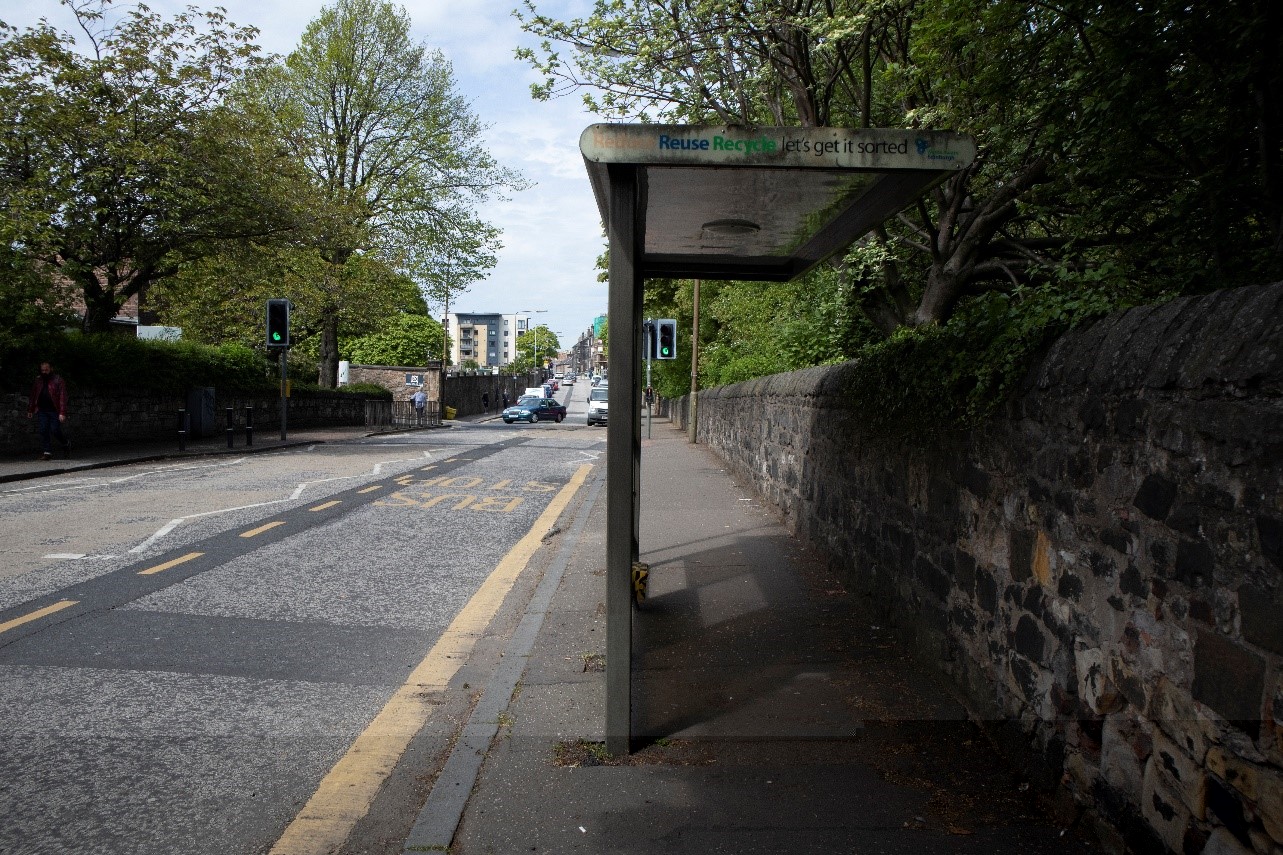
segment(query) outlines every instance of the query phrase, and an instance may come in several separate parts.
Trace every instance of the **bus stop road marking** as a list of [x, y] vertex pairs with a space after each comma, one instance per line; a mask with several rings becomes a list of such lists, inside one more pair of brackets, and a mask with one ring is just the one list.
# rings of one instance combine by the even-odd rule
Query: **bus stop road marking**
[[477, 639], [481, 637], [518, 577], [541, 546], [544, 537], [585, 482], [592, 467], [585, 464], [574, 474], [517, 544], [507, 553], [400, 688], [325, 777], [314, 794], [271, 849], [268, 855], [318, 855], [336, 852], [347, 839], [358, 821], [368, 812], [376, 794], [401, 757], [413, 736], [428, 722], [433, 708], [424, 696], [444, 690], [471, 653]]

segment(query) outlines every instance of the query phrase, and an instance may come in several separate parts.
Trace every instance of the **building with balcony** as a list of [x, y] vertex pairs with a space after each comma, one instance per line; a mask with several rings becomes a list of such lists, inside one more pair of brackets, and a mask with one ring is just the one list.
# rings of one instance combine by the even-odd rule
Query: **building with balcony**
[[445, 325], [450, 345], [450, 366], [458, 367], [470, 361], [482, 367], [501, 367], [514, 361], [517, 356], [516, 342], [518, 335], [526, 329], [527, 317], [514, 314], [490, 313], [451, 313], [446, 317]]

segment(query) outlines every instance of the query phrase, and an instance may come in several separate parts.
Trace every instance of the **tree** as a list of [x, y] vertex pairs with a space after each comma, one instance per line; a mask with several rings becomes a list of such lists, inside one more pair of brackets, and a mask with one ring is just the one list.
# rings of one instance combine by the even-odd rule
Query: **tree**
[[1081, 2], [1038, 4], [1008, 0], [892, 0], [598, 0], [589, 17], [565, 22], [540, 15], [529, 0], [522, 26], [545, 40], [540, 50], [522, 53], [545, 77], [533, 94], [542, 99], [585, 88], [589, 105], [611, 117], [742, 124], [827, 125], [951, 128], [975, 135], [980, 151], [977, 161], [864, 240], [839, 266], [844, 297], [888, 335], [899, 327], [944, 323], [963, 300], [996, 291], [1019, 294], [1022, 287], [1106, 288], [1122, 303], [1193, 287], [1275, 278], [1283, 269], [1283, 15], [1267, 0], [1198, 9], [1169, 0], [1138, 7]]
[[283, 297], [292, 300], [291, 337], [295, 345], [294, 351], [315, 359], [319, 351], [320, 330], [323, 322], [316, 309], [335, 302], [335, 293], [343, 296], [337, 316], [341, 340], [351, 340], [381, 331], [390, 319], [406, 314], [425, 316], [428, 308], [417, 285], [368, 254], [352, 255], [342, 267], [326, 263], [315, 249], [305, 247], [259, 246], [247, 242], [182, 267], [178, 274], [153, 291], [154, 304], [167, 322], [182, 327], [188, 339], [214, 344], [234, 341], [260, 348], [264, 346], [264, 307], [267, 299]]
[[361, 292], [342, 288], [342, 271], [356, 254], [370, 253], [391, 269], [416, 281], [429, 299], [443, 302], [494, 265], [499, 233], [479, 218], [474, 208], [497, 193], [524, 186], [519, 176], [497, 164], [480, 143], [484, 128], [455, 91], [452, 68], [442, 55], [410, 41], [410, 20], [403, 10], [383, 0], [337, 0], [309, 24], [297, 49], [262, 79], [262, 91], [282, 124], [282, 133], [342, 221], [316, 245], [322, 260], [333, 268], [326, 297], [314, 306], [320, 338], [320, 384], [336, 385], [342, 315], [350, 304], [364, 299]]
[[400, 314], [384, 323], [379, 332], [346, 342], [343, 348], [345, 355], [354, 363], [370, 365], [393, 365], [416, 366], [424, 364], [425, 360], [439, 359], [442, 349], [444, 333], [440, 323], [426, 315]]
[[140, 5], [109, 28], [103, 17], [109, 0], [66, 1], [83, 29], [85, 52], [70, 34], [58, 33], [46, 23], [21, 31], [0, 24], [0, 199], [0, 241], [49, 282], [72, 282], [83, 297], [85, 330], [104, 331], [125, 301], [175, 273], [183, 261], [207, 255], [229, 241], [280, 236], [299, 226], [299, 172], [253, 115], [236, 112], [223, 103], [228, 90], [258, 61], [252, 28], [236, 27], [219, 12], [187, 11], [167, 20]]
[[542, 366], [549, 360], [553, 358], [560, 349], [560, 343], [556, 334], [545, 325], [539, 325], [528, 330], [523, 331], [518, 334], [515, 344], [515, 350], [518, 356], [514, 361], [521, 365]]

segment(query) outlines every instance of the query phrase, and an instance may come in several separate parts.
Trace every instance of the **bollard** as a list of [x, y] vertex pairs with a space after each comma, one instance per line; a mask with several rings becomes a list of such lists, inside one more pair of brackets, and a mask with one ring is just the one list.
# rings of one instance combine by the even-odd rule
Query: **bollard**
[[234, 446], [234, 407], [226, 407], [226, 432], [227, 448], [231, 450]]
[[185, 451], [188, 432], [188, 414], [184, 408], [178, 409], [178, 425], [179, 447], [180, 452]]
[[252, 446], [253, 442], [253, 406], [246, 406], [245, 411], [245, 428], [246, 446]]

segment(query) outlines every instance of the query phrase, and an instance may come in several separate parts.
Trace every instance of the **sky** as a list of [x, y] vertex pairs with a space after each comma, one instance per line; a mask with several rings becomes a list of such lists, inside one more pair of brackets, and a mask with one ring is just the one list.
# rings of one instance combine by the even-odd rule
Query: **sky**
[[[450, 311], [516, 313], [531, 310], [533, 323], [546, 324], [566, 347], [573, 343], [607, 307], [607, 286], [597, 281], [596, 259], [605, 248], [601, 222], [577, 144], [581, 130], [599, 119], [585, 111], [578, 93], [543, 103], [530, 98], [530, 84], [539, 80], [530, 67], [512, 56], [518, 46], [536, 46], [534, 39], [521, 31], [512, 13], [521, 0], [400, 0], [413, 22], [413, 38], [441, 51], [453, 65], [457, 92], [471, 103], [472, 112], [488, 127], [488, 149], [502, 165], [518, 170], [534, 186], [503, 201], [491, 201], [480, 215], [503, 232], [498, 262], [486, 279], [474, 283], [451, 303]], [[305, 27], [327, 3], [320, 0], [147, 0], [147, 6], [167, 17], [192, 4], [203, 10], [223, 6], [230, 21], [259, 28], [259, 43], [265, 53], [287, 54], [296, 46]], [[0, 0], [0, 21], [23, 28], [45, 17], [59, 29], [79, 33], [70, 14], [55, 0]], [[538, 12], [562, 19], [587, 16], [592, 0], [536, 0]], [[128, 0], [116, 0], [115, 10], [132, 8]], [[438, 318], [442, 307], [432, 306]]]

